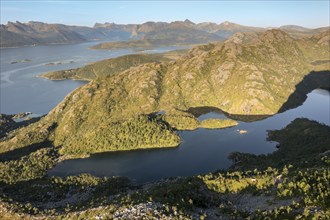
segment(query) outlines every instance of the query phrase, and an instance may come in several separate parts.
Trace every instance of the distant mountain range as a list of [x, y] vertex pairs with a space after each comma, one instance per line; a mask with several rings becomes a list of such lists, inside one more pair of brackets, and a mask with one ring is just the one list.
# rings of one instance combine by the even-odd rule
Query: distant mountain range
[[15, 22], [17, 23], [8, 22], [8, 25], [0, 25], [0, 41], [1, 39], [0, 47], [13, 47], [30, 45], [51, 44], [60, 44], [77, 43], [86, 41], [86, 38], [80, 34], [76, 31], [72, 30], [73, 28], [69, 26], [58, 24], [49, 24], [38, 22], [33, 22], [25, 23]]
[[[164, 22], [148, 22], [141, 24], [127, 24], [103, 23], [105, 24], [96, 23], [94, 27], [78, 26], [72, 26], [60, 24], [50, 24], [32, 21], [27, 23], [15, 22], [9, 22], [5, 25], [0, 25], [0, 47], [13, 47], [39, 45], [80, 43], [85, 41], [100, 40], [118, 41], [137, 40], [157, 42], [159, 39], [162, 42], [176, 42], [189, 44], [194, 43], [204, 43], [212, 41], [227, 39], [229, 37], [238, 32], [258, 32], [266, 30], [265, 28], [244, 26], [226, 21], [219, 24], [209, 22], [205, 22], [196, 24], [188, 20], [183, 21], [175, 21], [170, 23]], [[293, 36], [310, 35], [319, 33], [329, 28], [310, 29], [293, 25], [279, 27]]]

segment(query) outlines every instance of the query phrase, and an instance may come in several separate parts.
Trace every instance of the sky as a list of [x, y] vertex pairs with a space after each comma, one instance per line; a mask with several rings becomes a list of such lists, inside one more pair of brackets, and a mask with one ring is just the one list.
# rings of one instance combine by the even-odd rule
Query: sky
[[219, 23], [228, 21], [244, 25], [263, 27], [278, 27], [282, 25], [298, 25], [311, 28], [321, 27], [330, 25], [329, 9], [330, 5], [329, 0], [295, 1], [287, 1], [283, 0], [271, 1], [176, 1], [78, 1], [40, 0], [36, 1], [24, 0], [19, 1], [9, 0], [0, 0], [0, 23], [5, 24], [9, 21], [16, 22], [39, 21], [49, 23], [61, 23], [71, 25], [92, 26], [96, 23], [114, 22], [121, 24], [126, 24], [130, 23], [138, 24], [150, 21], [163, 21], [168, 22], [188, 19], [196, 23], [205, 22], [212, 22]]

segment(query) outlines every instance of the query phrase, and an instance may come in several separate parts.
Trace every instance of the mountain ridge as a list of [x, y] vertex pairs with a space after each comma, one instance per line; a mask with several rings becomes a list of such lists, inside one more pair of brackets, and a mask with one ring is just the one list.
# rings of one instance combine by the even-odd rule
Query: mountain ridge
[[[227, 38], [238, 32], [256, 32], [265, 31], [265, 28], [240, 25], [226, 21], [219, 24], [208, 22], [198, 23], [194, 23], [187, 19], [185, 21], [163, 22], [154, 22], [150, 21], [142, 24], [134, 24], [96, 23], [93, 27], [58, 24], [48, 24], [43, 22], [33, 21], [22, 23], [18, 21], [0, 25], [0, 47], [9, 47], [26, 46], [52, 44], [60, 44], [77, 43], [94, 40], [115, 40], [119, 41], [128, 40], [151, 39], [156, 37], [160, 39], [165, 30], [174, 30], [181, 31], [184, 35], [195, 34], [195, 36], [211, 35], [216, 36], [220, 39]], [[307, 31], [301, 31], [301, 27], [297, 32], [297, 28], [291, 28], [294, 26], [282, 26], [286, 31], [296, 35], [311, 35], [319, 32], [329, 27], [312, 29], [303, 28]], [[207, 43], [209, 39], [207, 39], [202, 42]], [[156, 32], [153, 36], [149, 33]]]
[[[310, 38], [296, 39], [281, 30], [269, 30], [255, 35], [255, 39], [246, 41], [245, 37], [250, 34], [238, 34], [224, 42], [210, 44], [194, 47], [185, 55], [176, 60], [163, 63], [147, 63], [127, 69], [122, 72], [96, 79], [72, 92], [56, 107], [45, 117], [38, 122], [15, 132], [5, 141], [0, 143], [0, 149], [5, 150], [7, 145], [13, 148], [20, 148], [36, 141], [50, 140], [57, 146], [61, 148], [60, 153], [76, 156], [82, 153], [91, 153], [124, 149], [128, 151], [132, 147], [128, 130], [133, 130], [147, 120], [150, 128], [157, 128], [166, 133], [171, 141], [168, 146], [179, 142], [171, 129], [176, 127], [175, 122], [185, 121], [187, 125], [198, 124], [197, 119], [188, 111], [190, 108], [208, 106], [220, 109], [230, 114], [243, 115], [272, 115], [277, 113], [295, 90], [295, 86], [299, 84], [312, 70], [330, 69], [328, 64], [322, 62], [318, 65], [312, 65], [313, 60], [324, 60], [329, 58], [329, 31]], [[150, 143], [142, 141], [147, 131], [141, 128], [140, 132], [133, 134], [139, 141], [135, 148], [143, 148]], [[154, 118], [153, 114], [162, 111], [166, 111], [164, 115]], [[323, 82], [329, 82], [326, 74]], [[161, 142], [162, 146], [167, 147], [166, 142]], [[127, 148], [118, 148], [118, 146], [131, 146]], [[158, 143], [152, 142], [156, 147]]]

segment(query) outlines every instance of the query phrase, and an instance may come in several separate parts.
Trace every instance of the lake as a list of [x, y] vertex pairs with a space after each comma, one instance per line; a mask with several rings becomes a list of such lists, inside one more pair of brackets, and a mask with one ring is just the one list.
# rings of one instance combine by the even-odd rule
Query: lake
[[[126, 176], [138, 183], [152, 181], [174, 176], [185, 176], [206, 173], [228, 168], [231, 163], [227, 158], [230, 152], [236, 151], [259, 154], [274, 152], [276, 143], [266, 141], [267, 135], [266, 130], [281, 129], [297, 117], [306, 117], [329, 125], [330, 98], [328, 90], [315, 90], [309, 94], [307, 99], [301, 106], [260, 121], [250, 122], [239, 121], [239, 125], [231, 128], [216, 130], [199, 129], [194, 131], [178, 131], [182, 139], [182, 144], [176, 148], [159, 149], [124, 152], [96, 154], [84, 159], [67, 160], [59, 164], [53, 169], [49, 171], [49, 175], [67, 176], [82, 173], [89, 173], [99, 176]], [[54, 81], [34, 77], [45, 72], [80, 67], [88, 63], [108, 58], [112, 58], [136, 52], [130, 49], [124, 50], [93, 50], [87, 49], [100, 42], [89, 42], [84, 44], [43, 46], [0, 49], [1, 65], [0, 77], [1, 81], [0, 88], [0, 112], [10, 114], [21, 112], [32, 112], [38, 115], [46, 114], [53, 108], [69, 93], [86, 82], [68, 80]], [[199, 116], [200, 120], [211, 118], [226, 118], [223, 114], [212, 112]], [[165, 52], [183, 47], [163, 47], [143, 52], [150, 53]], [[238, 129], [243, 129], [249, 131], [245, 134], [239, 134]], [[59, 65], [46, 65], [52, 62]]]
[[[69, 93], [76, 88], [86, 83], [81, 81], [64, 80], [60, 81], [53, 81], [35, 77], [46, 72], [74, 68], [80, 67], [89, 63], [109, 58], [112, 58], [128, 54], [137, 53], [132, 49], [110, 50], [91, 50], [90, 47], [101, 42], [88, 42], [88, 43], [65, 45], [54, 45], [16, 48], [6, 48], [0, 49], [0, 113], [10, 114], [22, 112], [32, 112], [38, 115], [46, 114], [52, 109]], [[143, 51], [145, 53], [159, 53], [177, 49], [188, 48], [172, 46], [156, 48], [151, 50]], [[52, 63], [56, 65], [49, 65]]]
[[[325, 124], [330, 125], [330, 95], [328, 91], [317, 89], [308, 94], [308, 98], [301, 106], [259, 121], [251, 122], [245, 122], [239, 121], [239, 125], [231, 128], [214, 130], [200, 129], [193, 131], [178, 131], [183, 141], [179, 147], [175, 148], [131, 151], [127, 152], [118, 152], [95, 154], [88, 158], [63, 161], [50, 171], [48, 175], [63, 176], [74, 175], [82, 173], [90, 173], [97, 176], [125, 176], [137, 183], [143, 183], [169, 177], [194, 175], [212, 172], [221, 169], [226, 169], [231, 165], [231, 161], [227, 159], [228, 155], [234, 151], [258, 154], [265, 154], [273, 152], [276, 148], [276, 143], [267, 141], [267, 130], [281, 129], [298, 117], [304, 117], [315, 120]], [[200, 116], [199, 119], [203, 120], [209, 118], [225, 118], [223, 114], [212, 112]], [[246, 134], [239, 134], [238, 129], [248, 130]]]

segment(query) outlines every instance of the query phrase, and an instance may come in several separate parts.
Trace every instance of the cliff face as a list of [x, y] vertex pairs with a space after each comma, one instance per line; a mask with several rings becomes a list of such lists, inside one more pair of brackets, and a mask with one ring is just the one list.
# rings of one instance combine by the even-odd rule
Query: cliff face
[[[100, 138], [122, 139], [124, 144], [130, 143], [129, 135], [113, 131], [118, 125], [128, 121], [133, 120], [142, 115], [146, 115], [163, 110], [169, 115], [179, 112], [183, 114], [191, 107], [207, 106], [219, 108], [231, 114], [246, 115], [269, 115], [277, 113], [295, 90], [295, 86], [303, 80], [304, 76], [311, 72], [316, 66], [311, 64], [312, 53], [318, 52], [318, 59], [329, 59], [329, 45], [328, 32], [311, 38], [296, 40], [281, 30], [271, 30], [257, 35], [237, 34], [223, 43], [210, 44], [193, 48], [184, 56], [175, 61], [164, 63], [149, 63], [140, 65], [107, 77], [98, 78], [73, 92], [43, 119], [29, 128], [17, 132], [17, 136], [1, 145], [10, 143], [13, 147], [18, 143], [25, 143], [19, 138], [25, 138], [24, 133], [28, 131], [39, 132], [45, 130], [43, 138], [47, 138], [51, 136], [56, 146], [61, 146], [66, 149], [73, 147], [100, 146]], [[122, 128], [133, 132], [140, 123], [141, 118]], [[113, 149], [111, 143], [104, 143], [101, 150]], [[155, 127], [160, 127], [164, 126], [161, 121], [151, 121]], [[144, 137], [149, 133], [142, 130], [134, 135]], [[166, 129], [173, 142], [177, 143], [170, 130]], [[306, 49], [313, 44], [313, 51]], [[330, 68], [322, 64], [318, 68]], [[145, 145], [142, 140], [141, 146]]]
[[49, 24], [38, 22], [21, 23], [19, 22], [14, 23], [9, 21], [8, 24], [4, 25], [0, 28], [1, 34], [1, 42], [0, 47], [9, 47], [30, 45], [47, 44], [54, 44], [77, 43], [82, 42], [87, 40], [83, 36], [72, 30], [65, 25], [55, 24]]

